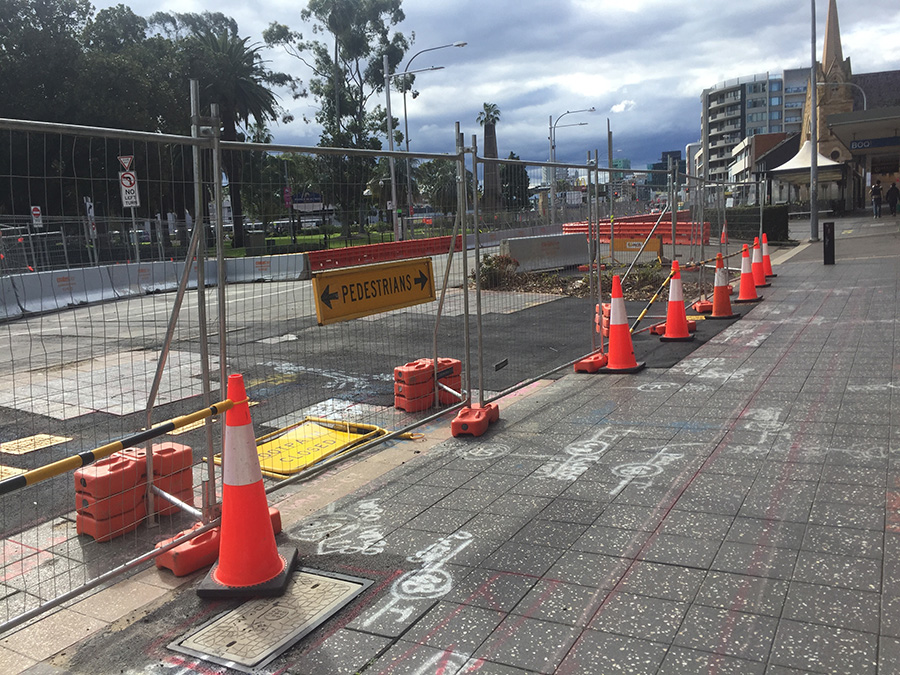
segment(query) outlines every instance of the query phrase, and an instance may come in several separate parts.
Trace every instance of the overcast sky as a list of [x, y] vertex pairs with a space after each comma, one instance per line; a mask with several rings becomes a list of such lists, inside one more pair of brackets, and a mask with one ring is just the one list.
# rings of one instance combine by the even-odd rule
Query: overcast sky
[[[499, 157], [513, 151], [525, 160], [547, 161], [549, 124], [567, 111], [595, 107], [597, 112], [567, 115], [557, 126], [557, 160], [583, 163], [588, 151], [598, 150], [602, 165], [606, 165], [608, 118], [612, 128], [614, 157], [631, 159], [633, 168], [643, 168], [667, 150], [681, 150], [700, 136], [700, 93], [726, 79], [809, 66], [811, 55], [811, 0], [800, 0], [514, 0], [402, 0], [406, 19], [398, 28], [416, 38], [407, 58], [423, 49], [465, 40], [467, 47], [436, 50], [416, 57], [413, 69], [444, 65], [444, 70], [419, 74], [416, 85], [421, 95], [407, 98], [411, 151], [452, 152], [454, 123], [459, 121], [468, 143], [472, 134], [482, 135], [476, 117], [484, 102], [496, 103], [502, 114], [497, 128]], [[854, 74], [900, 69], [900, 8], [896, 0], [837, 0], [844, 56], [850, 58]], [[299, 19], [303, 0], [146, 0], [142, 2], [94, 1], [97, 9], [123, 2], [144, 17], [158, 10], [181, 12], [221, 11], [237, 20], [241, 34], [261, 43], [262, 30], [274, 19], [312, 38], [312, 30]], [[297, 122], [272, 128], [276, 142], [316, 145], [320, 129], [301, 120], [315, 114], [315, 100], [293, 100], [285, 92], [281, 105], [295, 112]], [[280, 51], [267, 53], [273, 69], [287, 71], [306, 81], [310, 75], [303, 64]], [[817, 58], [821, 58], [828, 0], [817, 0]], [[391, 99], [393, 115], [403, 123], [402, 96], [395, 93]]]

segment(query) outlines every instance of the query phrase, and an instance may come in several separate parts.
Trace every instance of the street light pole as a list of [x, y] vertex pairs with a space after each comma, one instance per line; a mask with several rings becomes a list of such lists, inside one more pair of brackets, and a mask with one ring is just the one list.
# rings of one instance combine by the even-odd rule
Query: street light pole
[[[556, 159], [555, 146], [556, 148], [555, 135], [555, 131], [561, 119], [568, 114], [591, 112], [595, 112], [595, 106], [590, 108], [578, 110], [568, 111], [558, 116], [555, 123], [554, 123], [552, 114], [549, 119], [550, 162], [555, 163]], [[550, 167], [551, 174], [550, 189], [551, 225], [556, 226], [556, 167]], [[585, 125], [588, 123], [584, 122], [572, 126], [578, 126]]]
[[[392, 118], [390, 99], [390, 82], [391, 78], [388, 54], [383, 54], [383, 64], [385, 80], [386, 108], [386, 121], [389, 151], [392, 154], [394, 150]], [[399, 228], [399, 223], [397, 213], [397, 198], [395, 174], [395, 164], [393, 154], [389, 155], [389, 167], [391, 186], [391, 208], [394, 237], [394, 241], [399, 241], [403, 238]]]
[[[810, 154], [810, 241], [818, 241], [819, 237], [818, 216], [818, 110], [817, 87], [812, 85], [810, 93]], [[816, 58], [816, 0], [811, 0], [811, 60], [810, 83], [818, 82], [818, 64]]]
[[[407, 86], [406, 77], [409, 73], [409, 68], [415, 58], [423, 53], [453, 47], [465, 47], [468, 42], [460, 41], [421, 50], [413, 55], [409, 60], [406, 65], [403, 72], [404, 81], [403, 100], [404, 128], [405, 150], [409, 154], [409, 138], [407, 108]], [[407, 199], [407, 214], [411, 216], [412, 198], [411, 165], [408, 157], [406, 163]]]

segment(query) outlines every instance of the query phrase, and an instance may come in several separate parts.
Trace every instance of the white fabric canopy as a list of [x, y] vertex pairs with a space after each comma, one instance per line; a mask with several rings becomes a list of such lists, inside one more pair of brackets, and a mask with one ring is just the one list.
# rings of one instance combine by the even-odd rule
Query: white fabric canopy
[[[811, 160], [811, 142], [807, 140], [795, 156], [783, 164], [768, 171], [776, 178], [783, 181], [796, 184], [809, 184], [810, 180]], [[818, 180], [822, 182], [837, 181], [843, 177], [843, 164], [817, 153], [817, 166]]]

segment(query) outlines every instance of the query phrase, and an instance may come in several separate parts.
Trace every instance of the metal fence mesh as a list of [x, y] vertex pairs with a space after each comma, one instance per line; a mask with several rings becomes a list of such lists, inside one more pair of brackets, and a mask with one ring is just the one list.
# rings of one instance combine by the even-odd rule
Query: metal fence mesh
[[[437, 406], [410, 402], [409, 388], [398, 387], [394, 370], [421, 359], [452, 359], [457, 364], [444, 383], [464, 397], [469, 382], [476, 403], [568, 370], [568, 364], [598, 348], [594, 319], [597, 304], [608, 299], [609, 288], [601, 288], [600, 265], [619, 271], [636, 262], [656, 262], [665, 250], [614, 249], [609, 217], [650, 227], [659, 217], [658, 192], [629, 184], [591, 164], [564, 167], [567, 184], [538, 185], [549, 168], [545, 163], [487, 160], [471, 153], [402, 155], [400, 166], [398, 204], [390, 203], [389, 153], [228, 143], [216, 139], [160, 138], [114, 130], [76, 131], [33, 123], [0, 121], [6, 142], [0, 150], [0, 299], [4, 308], [0, 336], [0, 466], [9, 477], [91, 449], [222, 399], [222, 374], [243, 373], [257, 435], [273, 432], [311, 417], [372, 425], [391, 431], [408, 428], [461, 401], [444, 389]], [[75, 478], [69, 473], [0, 496], [0, 524], [4, 541], [0, 622], [7, 622], [127, 562], [196, 521], [199, 514], [170, 508], [156, 521], [131, 509], [126, 534], [100, 542], [79, 519]], [[431, 260], [436, 299], [331, 323], [321, 322], [322, 295], [309, 276], [364, 263], [383, 263], [394, 257]], [[210, 480], [208, 457], [219, 452], [221, 421], [172, 433], [153, 443], [191, 449], [185, 473], [156, 476], [153, 481], [182, 489], [178, 497], [202, 511], [204, 482]], [[690, 220], [709, 222], [714, 237], [721, 222], [711, 200], [702, 215], [685, 205]], [[132, 209], [122, 202], [128, 171], [134, 174], [141, 202]], [[625, 228], [614, 236], [644, 244], [644, 238]], [[391, 245], [395, 217], [405, 240]], [[40, 228], [29, 212], [34, 205], [42, 206]], [[553, 213], [548, 190], [560, 189]], [[485, 178], [487, 168], [498, 170], [497, 182]], [[217, 165], [228, 178], [218, 185]], [[200, 148], [195, 177], [194, 148]]]

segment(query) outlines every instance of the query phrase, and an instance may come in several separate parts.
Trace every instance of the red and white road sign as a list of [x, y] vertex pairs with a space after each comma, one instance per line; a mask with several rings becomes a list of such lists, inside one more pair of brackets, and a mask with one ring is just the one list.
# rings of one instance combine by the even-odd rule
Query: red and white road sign
[[140, 206], [140, 200], [138, 188], [136, 172], [132, 171], [124, 171], [119, 173], [120, 192], [122, 200], [123, 208], [135, 208]]
[[128, 172], [131, 168], [134, 158], [133, 154], [128, 156], [118, 156], [118, 160], [120, 163], [124, 171]]
[[42, 216], [41, 207], [37, 205], [31, 207], [31, 214], [33, 221], [33, 226], [37, 228], [43, 228], [42, 220]]

